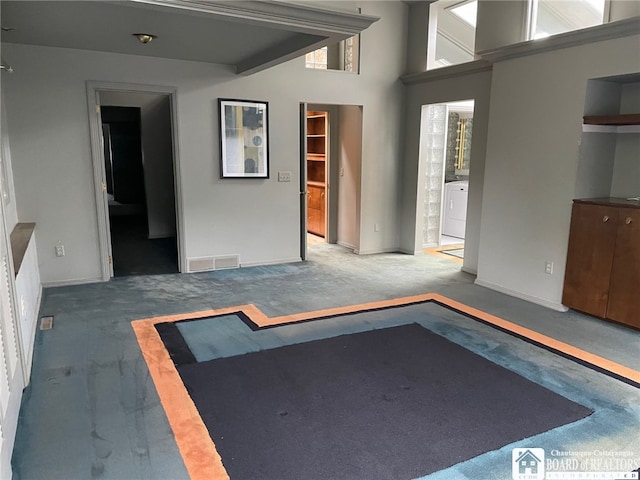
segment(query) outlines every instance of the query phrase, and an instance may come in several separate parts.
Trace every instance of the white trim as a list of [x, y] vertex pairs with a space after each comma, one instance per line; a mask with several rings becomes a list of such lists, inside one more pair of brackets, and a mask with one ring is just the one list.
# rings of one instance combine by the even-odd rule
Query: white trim
[[98, 115], [95, 109], [99, 102], [99, 91], [106, 91], [136, 93], [151, 93], [167, 95], [170, 99], [173, 152], [174, 187], [175, 192], [176, 228], [179, 272], [187, 272], [184, 232], [184, 215], [182, 199], [180, 163], [179, 156], [178, 109], [177, 88], [169, 86], [150, 85], [96, 81], [87, 81], [88, 108], [91, 134], [91, 145], [94, 175], [94, 183], [97, 213], [100, 256], [100, 261], [102, 273], [102, 282], [111, 279], [111, 266], [108, 260], [110, 254], [109, 235], [107, 222], [108, 212], [105, 197], [101, 185], [105, 180], [106, 174], [104, 170], [104, 153], [102, 148], [101, 127], [98, 123]]
[[103, 282], [103, 279], [100, 277], [95, 277], [91, 278], [76, 279], [60, 281], [46, 282], [42, 283], [42, 288], [46, 288], [68, 286], [72, 286], [90, 284]]
[[379, 17], [344, 11], [331, 10], [317, 7], [281, 1], [251, 1], [239, 2], [200, 0], [134, 0], [130, 6], [147, 7], [152, 6], [163, 9], [172, 9], [229, 18], [242, 23], [257, 24], [267, 28], [283, 27], [291, 27], [306, 33], [326, 34], [327, 32], [342, 34], [349, 36], [359, 33], [381, 18]]
[[267, 261], [247, 262], [243, 262], [240, 264], [240, 268], [244, 268], [260, 266], [275, 265], [290, 263], [295, 263], [303, 261], [300, 257], [289, 257], [287, 258], [279, 259], [275, 259]]
[[479, 279], [475, 279], [474, 284], [517, 298], [555, 310], [556, 311], [565, 312], [569, 309], [560, 303], [553, 302], [537, 297], [533, 296], [514, 290], [502, 286], [494, 283]]
[[476, 55], [489, 62], [494, 63], [500, 61], [542, 53], [571, 47], [591, 44], [597, 42], [640, 34], [640, 17], [631, 18], [550, 36], [542, 39], [531, 40], [484, 51], [476, 52]]
[[612, 125], [601, 125], [583, 124], [582, 131], [586, 133], [617, 133], [621, 134], [634, 133], [640, 133], [640, 125], [622, 125], [618, 126]]
[[108, 211], [106, 203], [105, 194], [102, 189], [102, 185], [106, 180], [104, 153], [102, 148], [101, 129], [99, 122], [99, 113], [97, 109], [99, 105], [99, 97], [98, 88], [90, 82], [87, 82], [87, 99], [89, 119], [90, 135], [93, 170], [94, 189], [97, 217], [97, 223], [99, 246], [99, 262], [101, 270], [101, 280], [106, 281], [111, 278], [111, 272], [109, 262], [110, 251], [109, 238], [109, 228], [106, 222], [108, 215]]
[[355, 253], [359, 255], [369, 255], [383, 253], [402, 253], [398, 247], [389, 247], [391, 248], [387, 248], [372, 250], [354, 250], [354, 254]]
[[342, 241], [337, 241], [336, 243], [341, 246], [351, 250], [354, 251], [355, 251], [356, 247], [353, 245], [349, 243]]
[[401, 76], [401, 81], [406, 85], [413, 85], [432, 81], [458, 77], [465, 75], [469, 75], [492, 70], [493, 65], [485, 60], [475, 60], [470, 62], [429, 70], [422, 72], [412, 73]]

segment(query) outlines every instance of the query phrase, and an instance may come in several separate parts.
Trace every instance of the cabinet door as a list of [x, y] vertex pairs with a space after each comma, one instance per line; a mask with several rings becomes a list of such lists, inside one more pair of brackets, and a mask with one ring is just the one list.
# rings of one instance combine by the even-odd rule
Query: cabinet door
[[308, 209], [315, 209], [319, 211], [321, 203], [321, 193], [324, 189], [320, 187], [308, 185], [308, 190], [309, 194], [308, 201]]
[[573, 205], [562, 303], [568, 307], [603, 318], [606, 317], [612, 265], [618, 225], [618, 208], [605, 206], [575, 203]]
[[640, 292], [638, 288], [640, 284], [640, 209], [627, 208], [619, 210], [615, 252], [612, 267], [609, 300], [606, 318], [640, 328]]
[[315, 209], [308, 209], [308, 222], [307, 229], [310, 233], [319, 234], [320, 214], [319, 210]]

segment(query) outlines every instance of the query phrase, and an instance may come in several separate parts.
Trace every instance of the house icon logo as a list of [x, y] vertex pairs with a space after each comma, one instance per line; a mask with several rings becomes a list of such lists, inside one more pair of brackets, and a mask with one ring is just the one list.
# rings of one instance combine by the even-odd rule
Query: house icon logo
[[512, 478], [515, 480], [543, 480], [545, 477], [545, 453], [543, 448], [516, 448], [512, 450]]

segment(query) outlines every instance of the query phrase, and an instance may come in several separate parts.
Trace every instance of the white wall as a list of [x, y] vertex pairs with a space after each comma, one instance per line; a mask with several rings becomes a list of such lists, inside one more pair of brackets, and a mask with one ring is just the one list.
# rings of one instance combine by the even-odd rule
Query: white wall
[[339, 111], [339, 166], [338, 195], [339, 199], [338, 220], [338, 232], [337, 243], [352, 248], [358, 248], [359, 242], [359, 198], [361, 175], [362, 129], [362, 108], [357, 106], [340, 106]]
[[490, 51], [527, 40], [527, 0], [513, 0], [509, 1], [499, 0], [483, 0], [478, 2], [477, 21], [475, 48], [476, 52]]
[[[19, 215], [38, 222], [37, 241], [43, 284], [94, 281], [101, 278], [85, 81], [89, 80], [177, 87], [178, 168], [176, 173], [181, 182], [186, 257], [240, 254], [242, 265], [299, 260], [299, 196], [297, 175], [299, 171], [299, 102], [363, 105], [363, 150], [360, 245], [362, 253], [397, 249], [396, 211], [399, 195], [400, 120], [402, 105], [402, 87], [398, 79], [405, 65], [406, 4], [398, 2], [366, 2], [362, 12], [382, 17], [361, 35], [361, 75], [330, 71], [305, 70], [303, 57], [248, 77], [236, 77], [227, 68], [208, 64], [105, 53], [21, 45], [3, 44], [3, 54], [11, 58], [15, 71], [6, 83], [6, 99]], [[271, 179], [265, 180], [219, 179], [217, 98], [261, 99], [269, 102]], [[278, 170], [295, 172], [291, 183], [276, 182]], [[66, 257], [55, 257], [53, 246], [59, 241], [65, 244]], [[373, 232], [373, 223], [381, 224], [381, 232]]]
[[[498, 62], [493, 68], [480, 239], [480, 249], [477, 283], [560, 310], [572, 197], [575, 189], [583, 115], [588, 79], [636, 72], [640, 71], [640, 58], [637, 53], [640, 36], [627, 37], [574, 47]], [[545, 261], [554, 261], [554, 275], [545, 275]]]
[[[2, 97], [0, 101], [0, 121], [1, 125], [0, 134], [0, 159], [2, 171], [3, 181], [4, 210], [6, 230], [10, 233], [18, 222], [16, 202], [15, 186], [14, 188], [10, 143], [8, 132], [4, 94], [4, 88], [2, 88], [0, 93]], [[9, 74], [3, 72], [5, 76]]]
[[[619, 133], [616, 135], [615, 158], [611, 188], [611, 195], [619, 197], [635, 197], [640, 196], [640, 133], [636, 128], [633, 133]], [[620, 113], [636, 113], [640, 112], [640, 82], [628, 83], [622, 85], [620, 99]]]

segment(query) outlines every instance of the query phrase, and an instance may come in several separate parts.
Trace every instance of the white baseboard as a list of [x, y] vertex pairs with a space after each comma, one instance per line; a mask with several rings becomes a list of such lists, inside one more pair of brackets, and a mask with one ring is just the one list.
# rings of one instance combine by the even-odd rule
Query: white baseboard
[[477, 285], [491, 289], [507, 295], [549, 308], [556, 311], [563, 312], [569, 311], [567, 310], [569, 309], [560, 303], [553, 302], [537, 297], [533, 296], [514, 290], [502, 286], [494, 283], [478, 279], [473, 282]]
[[96, 283], [100, 283], [106, 281], [99, 277], [94, 278], [80, 279], [60, 281], [46, 282], [42, 282], [42, 287], [45, 288], [53, 287], [70, 286], [87, 284]]
[[476, 269], [463, 266], [461, 269], [461, 271], [477, 276], [477, 271]]
[[400, 249], [396, 247], [390, 247], [392, 248], [387, 248], [372, 250], [354, 250], [354, 253], [361, 255], [368, 255], [384, 253], [403, 253], [405, 252], [400, 252]]
[[356, 251], [356, 247], [346, 242], [341, 241], [337, 241], [337, 244], [344, 247], [349, 249], [355, 252]]
[[300, 257], [289, 257], [291, 258], [277, 259], [265, 261], [251, 262], [241, 262], [240, 268], [260, 266], [274, 265], [281, 264], [301, 262], [302, 261]]

